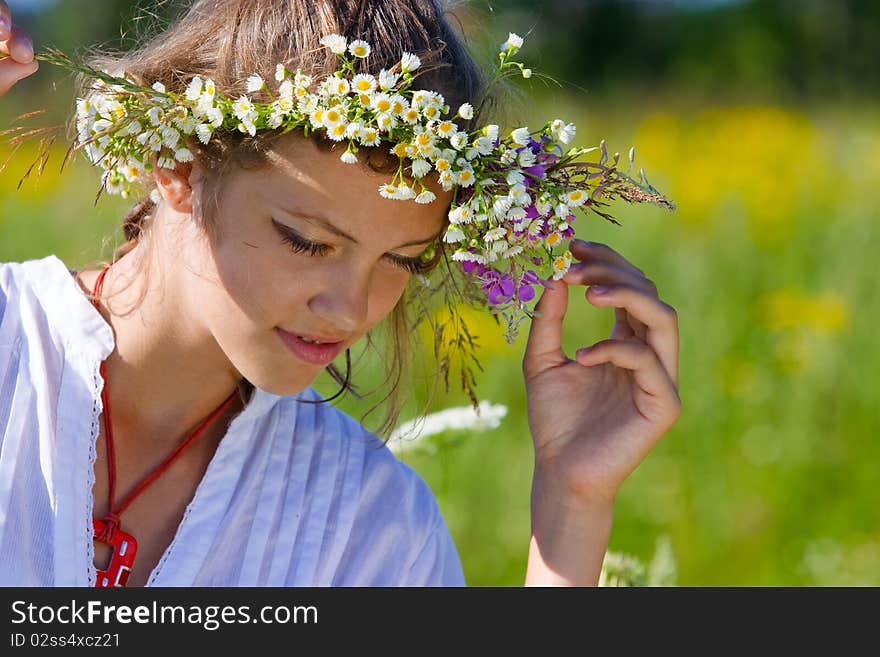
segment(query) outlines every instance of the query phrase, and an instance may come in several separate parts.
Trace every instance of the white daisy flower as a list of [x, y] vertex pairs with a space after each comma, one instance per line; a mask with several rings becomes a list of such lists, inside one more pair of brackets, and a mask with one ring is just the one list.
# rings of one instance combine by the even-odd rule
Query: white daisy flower
[[345, 136], [350, 139], [359, 139], [364, 128], [363, 121], [358, 120], [349, 123], [346, 127], [346, 132]]
[[194, 76], [185, 90], [185, 97], [187, 100], [195, 102], [200, 98], [202, 93], [203, 81], [199, 76]]
[[410, 200], [415, 198], [416, 194], [414, 190], [405, 183], [401, 183], [398, 187], [396, 197], [399, 200]]
[[160, 93], [168, 93], [164, 84], [160, 82], [155, 82], [152, 86], [151, 88], [156, 91]]
[[513, 170], [509, 171], [506, 177], [506, 181], [509, 186], [513, 186], [519, 184], [523, 184], [525, 181], [525, 176], [521, 171]]
[[421, 204], [427, 204], [433, 202], [436, 198], [435, 194], [429, 190], [424, 190], [415, 197], [415, 202]]
[[334, 77], [329, 79], [330, 80], [329, 87], [328, 87], [333, 95], [343, 96], [349, 93], [351, 89], [349, 81], [347, 79], [339, 77]]
[[443, 237], [443, 241], [447, 243], [454, 243], [463, 241], [465, 238], [465, 234], [459, 227], [453, 226], [448, 228]]
[[344, 117], [341, 111], [335, 106], [325, 110], [323, 114], [323, 125], [328, 128], [332, 128], [343, 121]]
[[484, 235], [484, 241], [489, 242], [501, 239], [506, 236], [506, 229], [502, 227], [497, 227], [487, 231]]
[[351, 42], [347, 50], [354, 56], [362, 59], [367, 57], [370, 53], [371, 49], [368, 43], [362, 40], [356, 40]]
[[409, 108], [409, 103], [404, 97], [398, 94], [396, 94], [390, 97], [391, 106], [390, 111], [397, 116], [402, 116]]
[[376, 117], [376, 123], [379, 129], [386, 132], [394, 128], [398, 124], [394, 116], [388, 112], [381, 112]]
[[340, 122], [327, 129], [327, 136], [331, 139], [335, 141], [342, 141], [345, 137], [347, 128], [347, 124], [344, 120]]
[[429, 173], [432, 168], [431, 164], [427, 161], [423, 159], [414, 160], [411, 166], [411, 170], [414, 177], [419, 178], [423, 177]]
[[242, 95], [233, 105], [233, 111], [236, 118], [243, 122], [247, 119], [250, 120], [256, 117], [256, 113], [254, 105], [252, 103], [246, 96]]
[[237, 129], [242, 132], [248, 132], [251, 136], [255, 136], [256, 132], [256, 127], [252, 120], [246, 119], [237, 125]]
[[181, 162], [189, 162], [193, 161], [194, 157], [191, 151], [185, 147], [176, 150], [174, 154], [174, 159]]
[[462, 248], [460, 248], [453, 253], [452, 258], [454, 261], [467, 262], [474, 262], [480, 264], [486, 264], [487, 262], [485, 256], [477, 253], [473, 253]]
[[157, 161], [158, 166], [162, 168], [172, 169], [176, 169], [176, 163], [173, 157], [164, 156], [160, 156]]
[[346, 38], [338, 34], [330, 34], [321, 38], [320, 43], [331, 50], [335, 54], [344, 54], [347, 47], [347, 42]]
[[411, 72], [417, 69], [421, 66], [421, 62], [418, 56], [408, 52], [404, 52], [401, 58], [401, 70], [404, 72]]
[[213, 128], [219, 128], [222, 124], [225, 118], [223, 112], [218, 108], [211, 108], [206, 112], [206, 116]]
[[164, 114], [163, 110], [159, 107], [153, 106], [146, 113], [152, 125], [157, 127], [161, 125], [162, 117], [163, 119]]
[[520, 183], [511, 187], [511, 188], [508, 194], [513, 204], [518, 205], [523, 205], [530, 200], [530, 198], [524, 185]]
[[354, 164], [358, 162], [356, 155], [350, 151], [345, 151], [340, 157], [341, 161], [348, 164]]
[[369, 94], [376, 90], [378, 83], [375, 77], [369, 74], [359, 74], [353, 77], [350, 85], [355, 92]]
[[523, 146], [528, 144], [530, 140], [530, 133], [528, 127], [522, 127], [516, 129], [512, 131], [510, 136], [513, 142], [518, 145]]
[[572, 260], [572, 254], [567, 249], [563, 254], [555, 259], [553, 263], [553, 268], [555, 272], [553, 275], [553, 280], [559, 280], [566, 274], [570, 267]]
[[503, 52], [507, 51], [511, 54], [515, 54], [523, 45], [523, 38], [514, 33], [509, 33], [508, 39], [502, 45], [500, 50]]
[[380, 135], [378, 130], [373, 127], [364, 127], [360, 140], [361, 144], [365, 146], [377, 146], [380, 142]]
[[495, 124], [490, 124], [485, 126], [482, 130], [483, 135], [494, 141], [498, 138], [499, 134], [499, 126]]
[[275, 77], [275, 81], [281, 82], [285, 79], [286, 75], [286, 70], [284, 64], [280, 63], [276, 64]]
[[409, 107], [401, 116], [403, 121], [411, 125], [415, 124], [419, 119], [420, 116], [418, 108], [413, 107]]
[[130, 122], [125, 130], [126, 134], [133, 136], [137, 135], [143, 132], [143, 125], [137, 120]]
[[[519, 206], [514, 206], [508, 211], [507, 216], [508, 219], [516, 223], [519, 223], [526, 219], [526, 212], [524, 208]], [[519, 226], [516, 226], [517, 230], [519, 230], [523, 227]]]
[[502, 165], [507, 166], [513, 163], [518, 158], [518, 154], [515, 149], [506, 149], [501, 155], [499, 159]]
[[554, 138], [564, 144], [569, 144], [574, 138], [576, 134], [576, 126], [572, 123], [567, 124], [560, 119], [556, 119], [551, 123], [550, 130]]
[[518, 162], [520, 167], [525, 168], [532, 166], [536, 160], [536, 156], [529, 147], [521, 151], [518, 158]]
[[495, 140], [490, 137], [477, 137], [477, 141], [474, 142], [474, 147], [480, 155], [491, 155], [495, 148]]
[[493, 204], [493, 210], [497, 216], [505, 217], [512, 204], [512, 201], [509, 196], [497, 196]]
[[277, 101], [273, 105], [273, 110], [267, 120], [267, 126], [272, 129], [276, 129], [280, 127], [283, 121], [284, 113], [278, 106]]
[[395, 199], [397, 192], [397, 187], [392, 184], [384, 184], [378, 188], [380, 195], [384, 198], [391, 199]]
[[170, 149], [175, 149], [180, 141], [180, 133], [174, 127], [166, 126], [160, 130], [163, 144]]
[[385, 91], [389, 90], [395, 86], [399, 78], [398, 74], [382, 69], [379, 74], [379, 85], [381, 89]]
[[196, 127], [195, 132], [198, 138], [201, 143], [206, 144], [209, 142], [212, 135], [211, 127], [207, 124], [201, 124]]
[[560, 203], [556, 205], [554, 212], [555, 216], [559, 218], [565, 219], [571, 214], [568, 205], [564, 203]]
[[371, 105], [376, 112], [390, 112], [392, 107], [391, 99], [386, 93], [379, 93], [372, 96]]
[[464, 168], [457, 172], [456, 178], [458, 183], [461, 187], [469, 187], [474, 184], [475, 178], [474, 173], [472, 168], [469, 166]]
[[302, 87], [307, 88], [311, 87], [313, 81], [311, 76], [304, 74], [298, 71], [294, 78], [294, 85], [298, 87]]
[[587, 200], [587, 194], [582, 190], [575, 190], [568, 193], [565, 197], [565, 201], [569, 206], [573, 207], [577, 207], [584, 204]]
[[458, 111], [458, 115], [463, 119], [467, 120], [471, 120], [473, 117], [474, 110], [473, 106], [469, 103], [465, 103], [460, 106]]
[[456, 178], [454, 173], [450, 170], [446, 170], [441, 172], [438, 179], [445, 192], [446, 191], [449, 191], [455, 186], [456, 182]]
[[262, 89], [265, 83], [262, 77], [255, 74], [248, 77], [247, 82], [247, 86], [246, 88], [248, 93], [251, 93], [259, 91]]
[[462, 150], [467, 144], [468, 137], [467, 133], [463, 132], [458, 132], [451, 136], [449, 140], [452, 147], [457, 150]]

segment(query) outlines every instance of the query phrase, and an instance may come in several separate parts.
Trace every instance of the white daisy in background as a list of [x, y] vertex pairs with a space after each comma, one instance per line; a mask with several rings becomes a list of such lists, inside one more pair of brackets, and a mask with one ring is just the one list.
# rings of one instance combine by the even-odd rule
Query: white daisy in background
[[455, 243], [463, 241], [465, 239], [465, 235], [461, 228], [455, 226], [451, 226], [444, 234], [443, 241], [447, 243]]
[[286, 78], [286, 70], [284, 64], [279, 63], [276, 65], [275, 78], [276, 81], [281, 82]]
[[195, 132], [197, 137], [203, 144], [207, 144], [210, 140], [212, 133], [211, 127], [207, 124], [199, 124], [196, 128]]
[[483, 431], [498, 428], [509, 410], [503, 404], [493, 404], [484, 400], [479, 403], [477, 411], [472, 406], [453, 407], [403, 423], [394, 431], [388, 441], [389, 448], [398, 453], [422, 446], [425, 438], [448, 431], [460, 430]]
[[176, 150], [174, 154], [174, 159], [181, 162], [189, 162], [193, 161], [194, 157], [191, 151], [184, 147]]
[[344, 163], [350, 164], [354, 164], [358, 162], [356, 155], [350, 151], [345, 151], [340, 158]]
[[423, 177], [428, 174], [431, 170], [432, 166], [429, 162], [423, 159], [418, 159], [412, 162], [411, 169], [412, 173], [414, 177], [419, 178]]
[[467, 120], [471, 120], [473, 117], [474, 110], [473, 106], [469, 103], [465, 103], [460, 106], [458, 111], [458, 115], [463, 119]]

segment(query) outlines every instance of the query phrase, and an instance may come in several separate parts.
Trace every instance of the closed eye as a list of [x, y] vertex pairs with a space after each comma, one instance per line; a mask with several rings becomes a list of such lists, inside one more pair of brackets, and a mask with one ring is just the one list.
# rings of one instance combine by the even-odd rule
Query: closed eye
[[[273, 219], [273, 223], [281, 236], [282, 242], [288, 244], [292, 251], [296, 253], [307, 253], [311, 256], [324, 256], [331, 250], [331, 246], [313, 242], [303, 237], [294, 231], [288, 226], [280, 224]], [[405, 270], [412, 274], [424, 274], [431, 268], [429, 263], [425, 262], [421, 257], [409, 258], [389, 253], [385, 256], [396, 266]]]

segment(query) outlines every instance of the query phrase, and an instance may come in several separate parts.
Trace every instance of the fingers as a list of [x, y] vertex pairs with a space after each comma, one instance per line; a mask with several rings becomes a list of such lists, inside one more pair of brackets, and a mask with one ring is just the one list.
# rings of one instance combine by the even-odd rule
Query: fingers
[[532, 319], [525, 352], [523, 367], [526, 377], [535, 374], [538, 366], [544, 367], [553, 366], [561, 362], [568, 362], [567, 358], [562, 350], [562, 322], [568, 306], [568, 286], [562, 281], [551, 281], [553, 288], [544, 288], [543, 292], [534, 309], [542, 314]]
[[625, 309], [628, 314], [646, 325], [647, 331], [645, 342], [655, 353], [674, 386], [678, 387], [678, 352], [679, 346], [677, 313], [674, 308], [643, 290], [624, 285], [610, 285], [605, 293], [601, 293], [598, 286], [591, 287], [587, 292], [589, 301], [596, 306], [608, 306]]
[[0, 41], [8, 39], [12, 23], [11, 12], [6, 1], [4, 0], [0, 0]]
[[37, 71], [39, 67], [39, 63], [34, 57], [32, 41], [25, 31], [11, 22], [11, 13], [7, 4], [4, 0], [0, 0], [0, 56], [4, 56], [0, 60], [0, 95], [4, 94], [18, 81]]
[[20, 63], [29, 63], [34, 59], [33, 45], [30, 36], [20, 27], [10, 23], [6, 26], [0, 27], [0, 53], [7, 54], [11, 56], [14, 60]]
[[635, 382], [648, 396], [639, 407], [649, 408], [655, 419], [661, 419], [671, 424], [680, 416], [681, 404], [676, 385], [671, 381], [665, 368], [658, 358], [654, 349], [644, 343], [632, 341], [605, 340], [591, 346], [577, 350], [576, 355], [577, 362], [586, 366], [593, 366], [608, 362], [618, 367], [633, 371]]

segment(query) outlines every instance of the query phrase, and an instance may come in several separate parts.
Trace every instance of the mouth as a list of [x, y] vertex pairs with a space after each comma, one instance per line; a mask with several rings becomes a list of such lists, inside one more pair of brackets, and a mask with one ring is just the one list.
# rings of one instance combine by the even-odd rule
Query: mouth
[[328, 365], [341, 351], [344, 344], [342, 340], [330, 342], [321, 341], [308, 336], [297, 335], [276, 327], [276, 331], [282, 341], [294, 355], [304, 362], [317, 365]]

